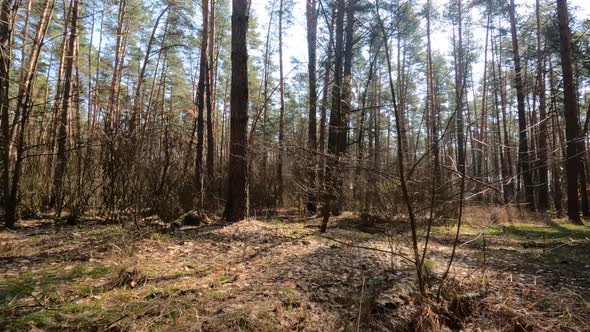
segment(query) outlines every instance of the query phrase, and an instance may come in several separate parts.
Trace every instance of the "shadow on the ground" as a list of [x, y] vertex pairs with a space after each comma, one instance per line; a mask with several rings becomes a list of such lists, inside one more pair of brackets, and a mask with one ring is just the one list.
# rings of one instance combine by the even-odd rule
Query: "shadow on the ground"
[[[162, 294], [175, 294], [166, 298], [180, 302], [179, 307], [165, 310], [191, 311], [193, 307], [199, 308], [201, 315], [209, 316], [201, 324], [204, 330], [220, 331], [233, 328], [261, 330], [295, 330], [307, 327], [320, 327], [324, 330], [371, 330], [379, 328], [393, 330], [412, 329], [392, 322], [389, 314], [397, 310], [412, 310], [412, 295], [414, 291], [414, 271], [410, 265], [387, 253], [387, 240], [395, 241], [407, 252], [408, 224], [401, 221], [363, 220], [352, 214], [345, 214], [331, 220], [326, 238], [309, 226], [319, 225], [319, 218], [291, 219], [287, 222], [279, 222], [273, 219], [262, 221], [247, 221], [233, 224], [215, 223], [194, 227], [184, 227], [157, 240], [144, 237], [122, 237], [130, 241], [138, 240], [140, 248], [153, 250], [133, 254], [130, 259], [141, 259], [141, 264], [162, 265], [161, 269], [148, 278], [147, 285], [134, 290], [129, 303], [140, 307], [151, 301], [164, 308]], [[505, 226], [501, 232], [474, 239], [470, 236], [462, 236], [455, 265], [472, 271], [481, 267], [485, 257], [485, 266], [488, 270], [513, 274], [524, 283], [538, 283], [554, 289], [562, 287], [573, 288], [589, 297], [590, 277], [590, 243], [582, 240], [589, 231], [559, 224], [545, 226], [550, 232], [544, 229], [520, 230], [517, 224]], [[85, 262], [97, 252], [111, 250], [114, 237], [97, 222], [47, 232], [46, 226], [17, 230], [16, 236], [30, 244], [32, 236], [43, 235], [48, 237], [32, 255], [0, 255], [0, 267], [24, 261], [34, 269], [54, 263]], [[452, 243], [452, 235], [433, 234], [429, 258], [433, 258], [441, 268], [446, 263]], [[31, 294], [32, 290], [15, 278], [3, 280], [12, 284], [12, 297], [23, 289], [23, 294]], [[62, 281], [55, 277], [45, 277], [51, 284], [64, 284], [92, 272], [78, 271]], [[169, 324], [168, 318], [156, 310], [154, 324]], [[145, 314], [141, 308], [139, 314], [127, 316], [125, 324], [133, 324]], [[195, 260], [200, 266], [189, 270], [171, 271]], [[178, 254], [177, 248], [187, 249], [185, 256]], [[376, 248], [378, 242], [380, 250], [369, 250], [358, 247]], [[32, 281], [44, 276], [32, 274]], [[167, 293], [166, 288], [173, 288], [175, 293]], [[580, 241], [565, 240], [571, 237]], [[86, 326], [99, 324], [95, 321]]]

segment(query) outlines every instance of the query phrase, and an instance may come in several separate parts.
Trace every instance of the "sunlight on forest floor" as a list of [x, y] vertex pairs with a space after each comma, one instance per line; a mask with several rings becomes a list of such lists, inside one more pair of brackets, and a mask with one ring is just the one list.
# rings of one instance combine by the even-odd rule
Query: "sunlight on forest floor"
[[[359, 325], [363, 330], [392, 329], [412, 329], [408, 322], [419, 313], [411, 299], [415, 289], [412, 266], [386, 253], [392, 249], [408, 253], [406, 224], [382, 221], [362, 222], [355, 215], [347, 213], [331, 221], [327, 236], [321, 236], [317, 231], [318, 219], [298, 219], [292, 216], [276, 217], [267, 221], [248, 220], [224, 227], [214, 223], [180, 229], [173, 232], [158, 232], [149, 227], [103, 225], [97, 221], [88, 221], [76, 226], [57, 225], [50, 220], [27, 220], [19, 230], [0, 233], [0, 324], [10, 331], [35, 330], [113, 330], [203, 330], [207, 331], [246, 330], [266, 331], [287, 330], [354, 330]], [[475, 316], [465, 318], [466, 328], [478, 326], [492, 330], [521, 326], [528, 329], [562, 327], [588, 328], [590, 311], [590, 227], [570, 225], [560, 220], [539, 221], [521, 220], [484, 225], [468, 221], [462, 229], [457, 259], [452, 271], [458, 287], [465, 291], [464, 298], [475, 296], [490, 311], [487, 317]], [[433, 228], [433, 239], [427, 267], [434, 276], [445, 269], [456, 226], [438, 225]], [[501, 289], [503, 298], [494, 294], [494, 289]]]

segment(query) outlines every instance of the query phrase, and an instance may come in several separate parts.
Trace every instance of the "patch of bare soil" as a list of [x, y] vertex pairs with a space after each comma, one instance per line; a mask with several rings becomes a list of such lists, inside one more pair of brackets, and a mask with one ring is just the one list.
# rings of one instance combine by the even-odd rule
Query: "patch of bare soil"
[[[551, 248], [523, 247], [518, 240], [502, 241], [504, 234], [487, 235], [485, 245], [471, 233], [463, 237], [451, 278], [443, 289], [431, 288], [433, 299], [440, 292], [440, 301], [416, 302], [412, 265], [390, 252], [408, 253], [404, 223], [360, 220], [355, 215], [345, 214], [332, 221], [326, 237], [318, 234], [319, 219], [298, 219], [266, 221], [248, 220], [229, 225], [212, 223], [156, 231], [150, 227], [125, 227], [88, 222], [75, 226], [57, 227], [49, 222], [27, 221], [18, 231], [0, 232], [0, 330], [97, 331], [266, 331], [289, 330], [320, 331], [381, 330], [430, 330], [436, 320], [448, 320], [445, 329], [457, 325], [467, 330], [584, 330], [589, 328], [588, 266], [574, 268], [581, 256], [574, 256], [570, 272], [564, 272], [563, 266], [548, 258], [558, 251], [571, 249], [573, 245], [588, 246], [583, 242], [569, 243], [542, 255]], [[443, 271], [450, 252], [448, 233], [436, 233], [427, 265], [433, 281]]]

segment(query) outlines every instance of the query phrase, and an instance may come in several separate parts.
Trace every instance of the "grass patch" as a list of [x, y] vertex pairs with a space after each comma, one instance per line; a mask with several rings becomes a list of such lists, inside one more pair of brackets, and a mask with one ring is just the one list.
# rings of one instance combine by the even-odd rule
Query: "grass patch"
[[155, 232], [150, 235], [150, 239], [156, 241], [163, 241], [172, 239], [172, 235], [171, 234]]
[[32, 245], [36, 245], [40, 243], [42, 239], [41, 236], [36, 234], [37, 235], [32, 235], [29, 239]]
[[13, 320], [7, 320], [3, 323], [4, 317], [0, 317], [0, 324], [6, 324], [5, 327], [7, 332], [18, 331], [26, 331], [31, 330], [32, 325], [37, 328], [44, 329], [57, 328], [58, 326], [55, 319], [55, 313], [47, 310], [39, 310], [41, 311], [32, 312]]
[[[465, 223], [461, 225], [460, 234], [465, 235], [476, 235], [482, 232], [487, 235], [501, 235], [503, 232], [503, 228], [500, 226], [494, 225], [482, 227], [478, 227]], [[447, 236], [456, 234], [457, 229], [457, 224], [452, 224], [454, 225], [432, 226], [431, 231], [431, 235]], [[426, 229], [420, 229], [418, 232], [419, 235], [424, 236], [426, 235]]]
[[227, 295], [226, 294], [224, 291], [214, 290], [210, 290], [212, 291], [209, 291], [204, 294], [207, 298], [215, 300], [221, 301], [225, 299]]
[[94, 268], [86, 273], [88, 276], [96, 278], [104, 276], [112, 272], [112, 268], [108, 266], [100, 265], [95, 267]]
[[502, 227], [503, 231], [507, 234], [513, 236], [531, 240], [539, 239], [560, 240], [566, 240], [571, 239], [575, 240], [590, 237], [590, 229], [581, 225], [575, 225], [567, 223], [561, 223], [552, 221], [548, 224], [528, 223], [514, 223]]
[[90, 303], [67, 303], [61, 306], [49, 310], [43, 309], [31, 312], [16, 318], [0, 318], [0, 323], [8, 331], [28, 331], [33, 327], [43, 330], [61, 331], [67, 327], [68, 330], [93, 330], [105, 319], [110, 320], [117, 316], [114, 312], [107, 310], [103, 310], [102, 302], [94, 300]]
[[[84, 276], [97, 277], [104, 276], [110, 272], [110, 268], [105, 266], [97, 266], [91, 269], [82, 263], [67, 270], [62, 268], [50, 268], [34, 272], [26, 272], [14, 277], [10, 277], [0, 278], [0, 326], [6, 325], [9, 322], [14, 322], [11, 326], [16, 327], [12, 330], [21, 330], [18, 326], [25, 326], [30, 323], [40, 328], [47, 327], [52, 327], [51, 319], [55, 312], [49, 312], [45, 310], [35, 311], [24, 315], [17, 318], [13, 317], [15, 309], [18, 305], [19, 300], [25, 299], [32, 296], [34, 293], [38, 293], [36, 298], [52, 305], [58, 305], [64, 301], [63, 297], [58, 292], [58, 288], [79, 278]], [[87, 286], [80, 290], [83, 295], [92, 295], [93, 291], [93, 287]], [[76, 311], [72, 308], [65, 308], [67, 312]]]
[[290, 311], [301, 306], [300, 305], [296, 300], [296, 296], [294, 290], [291, 288], [286, 288], [281, 292], [282, 294], [282, 300], [283, 304], [286, 308], [286, 309]]
[[32, 273], [25, 273], [17, 277], [0, 278], [0, 307], [3, 307], [23, 297], [29, 296], [32, 292], [34, 288], [34, 282]]
[[285, 224], [284, 222], [278, 219], [269, 219], [267, 220], [261, 220], [264, 222], [273, 225], [280, 226], [284, 226]]

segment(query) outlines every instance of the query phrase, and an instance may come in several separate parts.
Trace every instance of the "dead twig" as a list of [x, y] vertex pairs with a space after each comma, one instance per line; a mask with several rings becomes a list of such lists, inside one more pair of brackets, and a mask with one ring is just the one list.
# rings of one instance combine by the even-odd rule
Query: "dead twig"
[[357, 245], [340, 240], [339, 240], [335, 238], [324, 235], [322, 237], [335, 242], [348, 246], [353, 248], [362, 249], [378, 252], [385, 253], [400, 257], [410, 264], [415, 264], [414, 260], [413, 260], [407, 256], [399, 252], [390, 252], [390, 251], [372, 247]]

